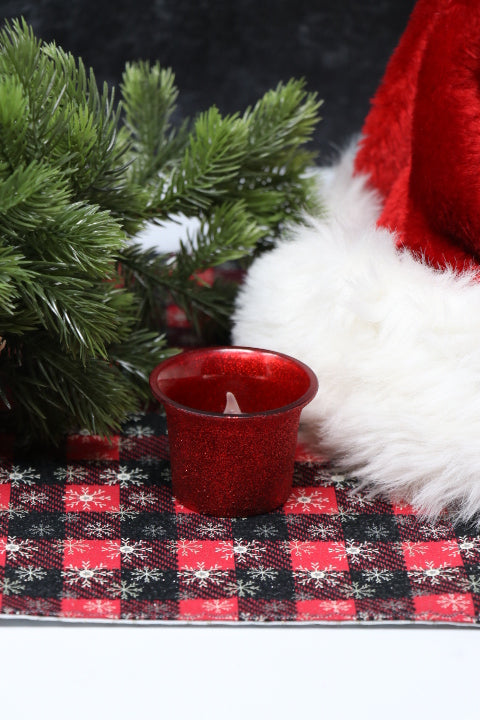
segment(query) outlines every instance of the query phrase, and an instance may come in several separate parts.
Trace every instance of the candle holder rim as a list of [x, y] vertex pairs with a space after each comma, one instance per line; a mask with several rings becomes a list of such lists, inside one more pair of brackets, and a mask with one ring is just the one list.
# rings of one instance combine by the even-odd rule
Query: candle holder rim
[[[318, 390], [318, 379], [315, 373], [307, 364], [292, 356], [278, 351], [262, 348], [246, 346], [212, 346], [187, 349], [162, 361], [150, 373], [149, 382], [152, 393], [161, 402], [195, 415], [202, 415], [212, 417], [234, 419], [240, 422], [244, 419], [269, 416], [287, 412], [296, 408], [301, 408], [308, 404], [315, 396]], [[268, 410], [237, 414], [233, 413], [215, 412], [193, 408], [178, 402], [172, 399], [157, 387], [156, 380], [159, 369], [174, 362], [179, 355], [185, 356], [208, 351], [230, 352], [238, 350], [271, 355], [284, 359], [294, 364], [305, 372], [309, 380], [308, 388], [302, 395], [293, 402]]]

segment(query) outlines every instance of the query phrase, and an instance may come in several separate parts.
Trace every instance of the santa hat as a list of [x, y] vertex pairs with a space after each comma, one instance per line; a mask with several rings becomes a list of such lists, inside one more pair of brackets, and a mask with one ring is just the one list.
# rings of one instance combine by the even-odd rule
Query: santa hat
[[322, 220], [311, 220], [253, 263], [239, 296], [234, 318], [233, 343], [281, 350], [308, 363], [319, 377], [317, 398], [305, 409], [303, 418], [317, 446], [338, 464], [356, 473], [363, 485], [394, 500], [411, 502], [418, 511], [434, 518], [446, 508], [462, 521], [480, 515], [480, 54], [480, 3], [476, 0], [419, 0], [374, 99], [358, 145], [347, 150], [335, 166], [321, 171], [321, 196], [326, 212]]

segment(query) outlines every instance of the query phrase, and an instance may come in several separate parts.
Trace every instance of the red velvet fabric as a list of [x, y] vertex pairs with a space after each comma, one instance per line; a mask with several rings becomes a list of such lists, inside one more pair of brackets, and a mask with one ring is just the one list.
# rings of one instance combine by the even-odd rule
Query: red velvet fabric
[[433, 266], [443, 268], [449, 265], [459, 270], [476, 267], [480, 260], [480, 5], [477, 0], [419, 0], [399, 44], [388, 65], [382, 82], [372, 102], [372, 107], [364, 125], [362, 139], [356, 159], [355, 171], [369, 175], [371, 184], [385, 198], [378, 224], [398, 233], [397, 244], [424, 258]]

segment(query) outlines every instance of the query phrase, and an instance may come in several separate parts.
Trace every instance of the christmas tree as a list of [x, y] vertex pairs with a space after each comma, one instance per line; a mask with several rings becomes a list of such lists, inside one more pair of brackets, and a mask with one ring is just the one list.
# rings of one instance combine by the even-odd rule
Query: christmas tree
[[[252, 109], [224, 118], [214, 106], [191, 121], [172, 123], [177, 95], [173, 73], [156, 63], [136, 62], [126, 65], [118, 103], [111, 88], [98, 89], [92, 70], [53, 43], [41, 42], [23, 20], [5, 24], [0, 34], [0, 392], [8, 427], [23, 438], [56, 440], [69, 430], [83, 428], [94, 434], [109, 434], [149, 396], [148, 375], [155, 365], [174, 350], [165, 340], [163, 310], [170, 297], [198, 324], [199, 316], [228, 321], [231, 292], [217, 283], [210, 288], [197, 279], [200, 271], [234, 260], [245, 260], [268, 247], [284, 226], [314, 207], [313, 179], [308, 173], [314, 158], [306, 146], [318, 120], [319, 100], [296, 79], [267, 92]], [[182, 243], [175, 255], [140, 248], [134, 237], [149, 221], [161, 224], [180, 214], [198, 218], [198, 231]]]

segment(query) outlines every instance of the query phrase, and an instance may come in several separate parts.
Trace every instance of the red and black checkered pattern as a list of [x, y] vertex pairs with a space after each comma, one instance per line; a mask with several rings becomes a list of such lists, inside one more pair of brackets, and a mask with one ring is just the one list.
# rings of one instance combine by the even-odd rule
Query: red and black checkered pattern
[[0, 492], [0, 615], [11, 616], [169, 622], [396, 622], [479, 623], [480, 604], [480, 535], [473, 526], [453, 526], [447, 516], [434, 525], [418, 519], [411, 508], [370, 500], [355, 492], [356, 480], [304, 455], [296, 464], [294, 488], [285, 506], [275, 513], [248, 518], [227, 519], [202, 516], [188, 510], [172, 498], [165, 419], [159, 412], [135, 417], [110, 441], [82, 435], [67, 438], [61, 458], [38, 453], [27, 459], [11, 437], [1, 437]]

